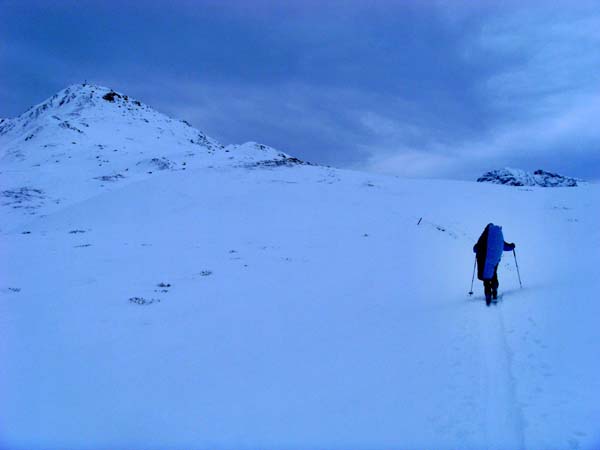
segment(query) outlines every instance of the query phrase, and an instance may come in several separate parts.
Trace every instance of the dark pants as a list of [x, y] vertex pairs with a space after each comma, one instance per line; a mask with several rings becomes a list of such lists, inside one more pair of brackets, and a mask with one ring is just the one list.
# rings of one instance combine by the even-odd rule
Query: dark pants
[[493, 277], [490, 279], [483, 280], [485, 294], [486, 298], [493, 296], [496, 297], [497, 295], [497, 290], [499, 286], [499, 282], [498, 280], [497, 273], [498, 265], [495, 266]]

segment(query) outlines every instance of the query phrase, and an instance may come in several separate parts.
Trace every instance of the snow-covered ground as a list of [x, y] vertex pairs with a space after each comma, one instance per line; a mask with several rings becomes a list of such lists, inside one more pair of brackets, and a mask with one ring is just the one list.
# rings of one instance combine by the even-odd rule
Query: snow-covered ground
[[[162, 135], [171, 135], [169, 146], [151, 145], [159, 122], [150, 120], [111, 134], [117, 104], [97, 102], [76, 112], [90, 127], [82, 133], [49, 124], [27, 142], [14, 126], [0, 138], [2, 209], [0, 228], [0, 447], [12, 449], [97, 448], [123, 449], [268, 448], [467, 448], [590, 449], [600, 447], [600, 330], [599, 326], [600, 190], [596, 183], [570, 188], [522, 188], [466, 182], [411, 180], [297, 164], [277, 165], [288, 156], [255, 144], [226, 148], [206, 137], [210, 144], [186, 142], [183, 132], [197, 137], [198, 131], [178, 121], [165, 122]], [[471, 249], [487, 222], [502, 224], [506, 240], [515, 243], [523, 285], [520, 289], [512, 253], [506, 253], [499, 269], [501, 303], [486, 308], [478, 280], [473, 298], [468, 296], [474, 257]], [[163, 157], [173, 163], [162, 169], [136, 170], [141, 160], [155, 167]], [[55, 144], [59, 162], [41, 149], [50, 142]], [[65, 132], [79, 134], [78, 144], [67, 144]], [[105, 182], [94, 177], [120, 173], [124, 177]]]

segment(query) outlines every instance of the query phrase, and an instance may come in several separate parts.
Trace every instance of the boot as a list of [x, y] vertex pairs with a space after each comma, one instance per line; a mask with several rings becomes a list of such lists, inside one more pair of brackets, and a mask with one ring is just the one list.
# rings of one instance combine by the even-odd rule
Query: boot
[[489, 306], [491, 302], [492, 294], [492, 288], [489, 281], [485, 280], [484, 283], [484, 292], [487, 306]]

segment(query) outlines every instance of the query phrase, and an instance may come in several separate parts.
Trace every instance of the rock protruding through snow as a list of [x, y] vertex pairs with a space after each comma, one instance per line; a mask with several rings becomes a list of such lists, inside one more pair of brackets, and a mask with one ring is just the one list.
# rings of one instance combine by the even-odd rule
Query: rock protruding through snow
[[574, 187], [578, 185], [579, 180], [539, 169], [532, 173], [519, 169], [505, 168], [486, 172], [481, 177], [477, 179], [477, 182], [486, 182], [514, 186], [529, 186], [552, 187]]

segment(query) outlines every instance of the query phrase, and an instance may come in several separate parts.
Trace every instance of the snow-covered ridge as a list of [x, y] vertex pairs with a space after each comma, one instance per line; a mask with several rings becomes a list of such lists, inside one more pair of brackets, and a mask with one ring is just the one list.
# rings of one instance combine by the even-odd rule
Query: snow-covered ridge
[[[106, 141], [129, 141], [116, 143], [122, 146], [133, 142], [156, 148], [165, 147], [165, 141], [170, 146], [175, 146], [170, 153], [175, 153], [183, 147], [190, 147], [208, 154], [217, 153], [234, 153], [235, 155], [222, 155], [229, 159], [235, 158], [239, 153], [242, 160], [265, 160], [289, 158], [289, 156], [267, 146], [253, 143], [225, 146], [193, 127], [186, 120], [175, 120], [159, 112], [139, 101], [124, 94], [105, 87], [89, 84], [80, 84], [67, 87], [41, 103], [32, 107], [21, 115], [13, 119], [0, 119], [0, 157], [25, 157], [25, 147], [35, 147], [50, 148], [62, 145], [110, 145]], [[162, 157], [168, 155], [152, 155], [156, 157]]]
[[[34, 214], [38, 211], [48, 212], [47, 206], [76, 202], [95, 195], [104, 190], [121, 187], [126, 184], [153, 176], [157, 173], [215, 167], [266, 167], [304, 163], [272, 147], [252, 142], [239, 145], [225, 146], [183, 120], [176, 120], [127, 95], [105, 87], [89, 84], [79, 84], [67, 87], [41, 103], [32, 107], [18, 117], [0, 120], [0, 186], [0, 200], [5, 200], [4, 205]], [[35, 196], [24, 196], [23, 193], [35, 192]]]
[[577, 179], [560, 175], [542, 170], [537, 170], [532, 173], [519, 169], [507, 168], [489, 171], [483, 174], [476, 182], [486, 182], [514, 186], [529, 186], [552, 187], [575, 187], [582, 181]]

